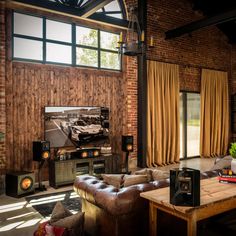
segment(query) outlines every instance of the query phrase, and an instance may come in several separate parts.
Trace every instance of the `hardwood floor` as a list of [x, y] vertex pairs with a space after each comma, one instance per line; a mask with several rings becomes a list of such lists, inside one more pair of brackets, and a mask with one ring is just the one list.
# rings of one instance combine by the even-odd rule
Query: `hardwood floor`
[[[215, 160], [215, 158], [191, 158], [193, 159], [181, 160], [179, 164], [175, 164], [161, 167], [157, 167], [157, 169], [166, 170], [168, 171], [169, 170], [173, 168], [180, 168], [187, 167], [197, 169], [201, 171], [202, 172], [209, 170], [213, 167]], [[136, 163], [137, 160], [135, 159], [131, 159], [129, 162], [129, 168], [132, 172], [133, 171], [137, 170]]]

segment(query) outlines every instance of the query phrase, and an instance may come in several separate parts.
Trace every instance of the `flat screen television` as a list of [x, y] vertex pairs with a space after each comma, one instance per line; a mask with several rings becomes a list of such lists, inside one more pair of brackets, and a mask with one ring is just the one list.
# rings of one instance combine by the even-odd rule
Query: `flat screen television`
[[64, 107], [46, 106], [45, 109], [45, 140], [50, 141], [50, 146], [54, 148], [65, 147], [87, 148], [88, 147], [98, 147], [107, 146], [109, 143], [109, 109], [105, 107], [94, 107], [90, 106], [86, 107], [70, 107], [66, 106]]

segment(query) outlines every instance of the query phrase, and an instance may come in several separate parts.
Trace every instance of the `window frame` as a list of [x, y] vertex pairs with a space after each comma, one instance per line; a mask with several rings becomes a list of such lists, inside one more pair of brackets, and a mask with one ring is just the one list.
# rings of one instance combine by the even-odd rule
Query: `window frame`
[[[113, 71], [122, 72], [122, 61], [123, 59], [121, 54], [120, 61], [120, 68], [116, 69], [101, 67], [101, 51], [106, 52], [110, 52], [119, 55], [118, 51], [114, 50], [106, 49], [101, 48], [100, 39], [100, 33], [101, 31], [113, 34], [119, 35], [119, 33], [109, 31], [105, 30], [102, 30], [98, 28], [89, 27], [85, 25], [73, 23], [69, 23], [66, 21], [60, 20], [56, 20], [52, 18], [48, 17], [21, 11], [13, 11], [12, 14], [12, 60], [38, 63], [47, 64], [61, 65], [68, 66], [83, 68], [89, 68], [101, 70], [106, 70]], [[16, 13], [34, 17], [38, 17], [42, 19], [42, 38], [32, 36], [17, 34], [14, 33], [14, 13]], [[28, 39], [42, 42], [42, 60], [29, 59], [16, 57], [14, 55], [15, 48], [14, 47], [14, 38]], [[46, 39], [46, 32], [47, 28], [46, 21], [51, 20], [57, 22], [66, 24], [71, 25], [71, 43], [63, 41], [50, 39]], [[71, 47], [71, 64], [49, 61], [46, 60], [47, 56], [47, 51], [46, 47], [47, 43], [57, 44]], [[98, 47], [84, 45], [82, 44], [77, 44], [76, 39], [76, 26], [92, 29], [97, 31], [98, 43]], [[76, 63], [76, 50], [78, 47], [80, 48], [96, 50], [98, 55], [97, 62], [97, 66], [92, 66], [80, 65]]]
[[[182, 93], [183, 97], [182, 105], [183, 107], [183, 138], [182, 136], [183, 142], [183, 157], [180, 158], [180, 160], [185, 160], [189, 159], [198, 158], [200, 157], [200, 154], [195, 156], [188, 156], [187, 153], [188, 153], [187, 146], [187, 137], [188, 139], [187, 130], [187, 117], [188, 113], [187, 100], [187, 94], [191, 93], [192, 94], [199, 94], [200, 97], [200, 92], [192, 91], [188, 91], [180, 90], [179, 93]], [[199, 141], [200, 143], [200, 140]]]

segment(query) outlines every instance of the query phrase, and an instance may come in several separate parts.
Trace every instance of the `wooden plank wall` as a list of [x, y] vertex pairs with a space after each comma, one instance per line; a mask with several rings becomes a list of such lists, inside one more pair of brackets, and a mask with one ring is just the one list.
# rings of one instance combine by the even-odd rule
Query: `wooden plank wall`
[[103, 71], [51, 65], [46, 65], [17, 62], [9, 62], [8, 67], [8, 73], [6, 81], [7, 126], [6, 145], [7, 169], [22, 170], [36, 170], [37, 166], [32, 160], [32, 140], [42, 140], [44, 137], [44, 106], [105, 106], [110, 108], [110, 125], [112, 150], [117, 153], [121, 153], [120, 140], [126, 124], [126, 102], [125, 91], [126, 87], [125, 80], [122, 72]]

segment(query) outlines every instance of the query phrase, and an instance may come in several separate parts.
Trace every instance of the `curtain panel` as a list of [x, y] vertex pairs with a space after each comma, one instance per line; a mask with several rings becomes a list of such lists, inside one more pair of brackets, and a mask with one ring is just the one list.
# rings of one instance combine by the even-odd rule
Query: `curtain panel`
[[172, 64], [162, 63], [155, 61], [148, 61], [147, 64], [147, 97], [148, 95], [147, 104], [147, 159], [146, 157], [148, 167], [165, 165], [175, 163], [179, 161], [180, 146], [179, 129], [179, 66]]
[[227, 72], [216, 71], [212, 70], [203, 69], [201, 77], [201, 108], [200, 131], [200, 155], [203, 157], [212, 157], [226, 154], [228, 149], [229, 127], [229, 106], [228, 83], [228, 79]]

